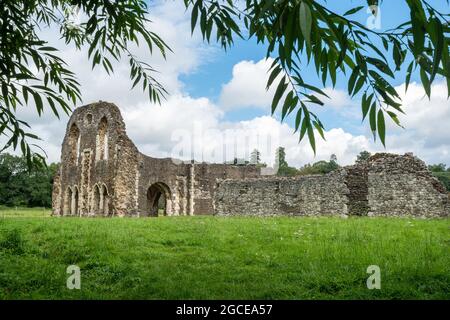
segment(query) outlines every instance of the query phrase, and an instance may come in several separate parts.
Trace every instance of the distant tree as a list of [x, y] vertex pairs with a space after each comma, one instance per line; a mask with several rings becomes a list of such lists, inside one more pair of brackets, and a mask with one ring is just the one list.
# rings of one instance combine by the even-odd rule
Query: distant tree
[[285, 158], [286, 158], [286, 154], [285, 149], [284, 147], [278, 147], [276, 150], [275, 162], [276, 164], [279, 168], [283, 167], [287, 167], [288, 165]]
[[296, 168], [288, 166], [283, 166], [285, 167], [280, 167], [277, 172], [277, 175], [280, 176], [294, 176], [298, 175], [298, 171]]
[[365, 151], [361, 151], [357, 157], [357, 158], [356, 162], [359, 163], [364, 162], [362, 161], [366, 161], [370, 158], [371, 154], [370, 152], [363, 150]]
[[329, 160], [327, 172], [330, 172], [335, 170], [339, 168], [339, 164], [337, 162], [337, 156], [334, 154], [333, 153], [330, 157], [330, 162]]
[[286, 155], [285, 148], [283, 147], [279, 147], [276, 151], [275, 162], [275, 166], [277, 169], [277, 175], [282, 176], [294, 176], [298, 174], [298, 170], [296, 168], [292, 167], [289, 166], [286, 160]]
[[250, 161], [251, 164], [259, 164], [261, 160], [261, 154], [259, 150], [255, 149], [254, 149], [251, 154]]
[[446, 164], [442, 163], [438, 163], [440, 164], [436, 164], [430, 165], [428, 166], [429, 170], [433, 172], [445, 172], [446, 170]]
[[329, 162], [325, 161], [319, 161], [313, 164], [314, 165], [307, 164], [298, 170], [299, 175], [320, 174], [325, 174], [333, 171], [339, 168], [339, 166], [336, 161], [330, 159], [330, 161]]
[[51, 164], [47, 166], [34, 166], [30, 168], [25, 157], [14, 156], [6, 153], [0, 155], [0, 203], [9, 206], [32, 206], [51, 207], [51, 198], [53, 178], [57, 169], [57, 164]]
[[450, 172], [448, 171], [444, 171], [446, 172], [432, 172], [433, 175], [439, 180], [440, 180], [443, 185], [444, 185], [448, 192], [450, 192]]
[[440, 180], [441, 182], [450, 193], [450, 167], [446, 169], [446, 164], [442, 163], [438, 163], [440, 164], [433, 164], [428, 166], [428, 168], [436, 178]]
[[330, 158], [330, 162], [336, 162], [337, 164], [337, 156], [335, 154], [331, 154]]

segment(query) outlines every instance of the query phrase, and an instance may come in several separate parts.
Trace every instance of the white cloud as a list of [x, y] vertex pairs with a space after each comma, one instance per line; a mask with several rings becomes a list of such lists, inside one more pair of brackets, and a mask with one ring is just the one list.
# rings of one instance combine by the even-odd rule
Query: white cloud
[[267, 92], [266, 87], [269, 75], [268, 71], [274, 60], [271, 58], [266, 59], [263, 59], [257, 62], [244, 60], [234, 65], [232, 73], [232, 79], [227, 83], [223, 85], [219, 100], [219, 104], [226, 110], [238, 108], [251, 107], [261, 108], [269, 110], [276, 86], [277, 80], [273, 81], [275, 82]]
[[403, 109], [406, 114], [399, 114], [399, 118], [405, 129], [399, 128], [391, 123], [388, 128], [387, 145], [388, 149], [400, 152], [412, 151], [424, 160], [428, 162], [443, 162], [450, 165], [450, 133], [449, 129], [450, 119], [450, 100], [447, 99], [447, 88], [444, 81], [437, 81], [432, 87], [432, 96], [429, 100], [421, 84], [411, 83], [406, 94], [404, 84], [396, 88], [401, 95], [403, 103]]
[[152, 104], [145, 102], [132, 106], [126, 107], [121, 107], [122, 114], [127, 127], [127, 132], [130, 137], [139, 147], [141, 151], [147, 154], [155, 156], [170, 156], [170, 151], [174, 144], [172, 140], [172, 135], [176, 132], [192, 133], [197, 126], [201, 125], [205, 130], [217, 127], [222, 116], [222, 111], [214, 105], [206, 98], [201, 98], [195, 99], [188, 96], [176, 95], [171, 95], [161, 106]]
[[[169, 90], [171, 94], [161, 106], [149, 104], [147, 94], [142, 94], [138, 88], [130, 92], [131, 83], [129, 79], [127, 61], [117, 64], [115, 73], [111, 78], [100, 68], [91, 71], [86, 52], [78, 52], [59, 43], [63, 50], [62, 55], [79, 76], [85, 103], [101, 100], [112, 101], [120, 107], [127, 127], [128, 134], [143, 153], [157, 157], [175, 156], [186, 136], [194, 147], [194, 159], [221, 163], [225, 159], [248, 157], [255, 146], [262, 152], [262, 160], [271, 165], [274, 160], [275, 148], [282, 145], [286, 148], [288, 164], [298, 167], [310, 162], [328, 159], [334, 152], [341, 164], [351, 164], [361, 150], [394, 152], [401, 153], [412, 151], [428, 162], [445, 162], [450, 164], [450, 141], [447, 127], [450, 122], [450, 108], [444, 83], [433, 84], [431, 102], [426, 98], [420, 84], [412, 83], [404, 100], [406, 116], [399, 116], [406, 130], [389, 125], [386, 151], [380, 143], [374, 144], [367, 126], [365, 135], [354, 135], [339, 127], [330, 129], [325, 133], [327, 141], [317, 138], [317, 154], [315, 158], [306, 138], [298, 145], [298, 134], [293, 134], [293, 128], [272, 117], [264, 116], [245, 121], [228, 122], [224, 120], [225, 112], [236, 108], [255, 107], [269, 112], [274, 88], [267, 92], [265, 88], [272, 59], [256, 61], [242, 61], [233, 66], [233, 78], [223, 86], [219, 100], [216, 104], [206, 97], [192, 98], [183, 89], [183, 83], [178, 79], [181, 74], [194, 72], [204, 63], [210, 59], [216, 48], [207, 48], [196, 32], [191, 39], [189, 14], [184, 14], [181, 2], [165, 2], [152, 9], [153, 30], [162, 36], [175, 52], [165, 61], [156, 54], [146, 59], [161, 72], [158, 76]], [[48, 153], [50, 161], [59, 161], [59, 155], [68, 117], [64, 116], [59, 120], [54, 117], [49, 109], [39, 118], [33, 108], [22, 108], [18, 113], [19, 117], [29, 122], [33, 131], [43, 138], [41, 145]], [[330, 97], [324, 101], [331, 109], [358, 126], [360, 122], [359, 105], [342, 90], [325, 88]], [[57, 43], [57, 33], [53, 33], [51, 40]], [[144, 56], [144, 50], [137, 48], [137, 53]], [[190, 159], [191, 154], [183, 154], [184, 159]], [[398, 87], [399, 92], [404, 92], [404, 87]], [[272, 140], [267, 143], [268, 136]]]
[[350, 164], [361, 150], [369, 148], [369, 140], [363, 136], [354, 136], [346, 132], [341, 128], [329, 130], [326, 134], [327, 140], [317, 139], [317, 153], [315, 157], [307, 140], [298, 143], [298, 133], [293, 135], [293, 128], [285, 123], [280, 123], [277, 119], [267, 116], [258, 117], [247, 121], [227, 122], [223, 120], [223, 111], [209, 100], [205, 98], [194, 99], [186, 96], [174, 96], [161, 106], [152, 106], [144, 103], [132, 108], [122, 108], [129, 135], [138, 146], [142, 152], [155, 156], [180, 158], [187, 161], [193, 156], [195, 160], [220, 163], [226, 160], [232, 160], [234, 157], [248, 159], [252, 150], [256, 147], [262, 154], [262, 160], [271, 166], [274, 161], [276, 148], [282, 146], [286, 148], [288, 164], [298, 167], [307, 163], [322, 160], [328, 160], [331, 154], [336, 154], [341, 164]]
[[[180, 75], [193, 72], [202, 64], [212, 59], [212, 54], [218, 49], [214, 46], [206, 45], [197, 31], [191, 36], [190, 25], [190, 16], [181, 1], [161, 1], [150, 9], [150, 19], [152, 23], [148, 26], [161, 37], [175, 53], [167, 53], [167, 61], [155, 49], [153, 55], [149, 55], [148, 50], [145, 46], [128, 48], [137, 56], [148, 63], [158, 71], [154, 76], [161, 82], [171, 95], [183, 95], [183, 84], [179, 79]], [[75, 73], [81, 85], [83, 104], [87, 104], [98, 100], [111, 101], [123, 108], [129, 110], [135, 107], [139, 108], [148, 101], [148, 93], [143, 93], [139, 85], [130, 91], [132, 83], [129, 78], [129, 67], [128, 60], [124, 59], [113, 64], [115, 71], [110, 77], [99, 65], [93, 71], [87, 59], [87, 48], [78, 51], [72, 46], [66, 46], [61, 39], [57, 29], [46, 29], [41, 31], [42, 38], [47, 40], [50, 44], [60, 49], [60, 54]], [[68, 117], [62, 114], [60, 121], [54, 116], [49, 107], [40, 118], [33, 107], [19, 107], [17, 113], [18, 118], [28, 122], [33, 133], [39, 135], [43, 140], [37, 143], [47, 151], [49, 161], [59, 161], [61, 144], [64, 134]], [[6, 142], [5, 137], [0, 137], [0, 142]]]
[[321, 97], [322, 100], [326, 106], [326, 107], [330, 107], [338, 110], [342, 110], [345, 108], [351, 107], [356, 105], [356, 102], [343, 90], [328, 87], [323, 90], [329, 97], [329, 98], [325, 97]]
[[[369, 138], [369, 144], [367, 150], [374, 152], [388, 152], [399, 153], [412, 152], [428, 163], [444, 162], [450, 165], [450, 134], [448, 128], [450, 121], [450, 100], [447, 99], [447, 90], [445, 82], [441, 80], [437, 80], [432, 86], [432, 92], [431, 99], [428, 99], [421, 84], [412, 82], [405, 94], [405, 84], [396, 87], [397, 92], [400, 94], [405, 114], [397, 113], [404, 130], [387, 118], [387, 125], [386, 148], [385, 150], [379, 141], [374, 143], [372, 137], [367, 121], [363, 124], [365, 127], [365, 136]], [[353, 102], [350, 108], [339, 108], [335, 109], [342, 115], [348, 117], [360, 117], [359, 102]], [[344, 94], [339, 100], [344, 101], [343, 106], [348, 105], [347, 99]]]

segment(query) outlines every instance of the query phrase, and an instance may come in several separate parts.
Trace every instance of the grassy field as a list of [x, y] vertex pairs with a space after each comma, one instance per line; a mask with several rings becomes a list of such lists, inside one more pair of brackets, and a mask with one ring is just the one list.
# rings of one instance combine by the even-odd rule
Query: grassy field
[[[38, 210], [0, 210], [0, 299], [197, 299], [450, 299], [450, 244], [449, 219], [429, 220], [386, 218], [272, 218], [168, 217], [135, 219], [129, 218], [61, 218], [49, 217], [48, 211]], [[81, 290], [66, 289], [66, 267], [76, 263], [81, 269]], [[378, 265], [381, 269], [381, 290], [368, 290], [366, 285], [368, 265]]]

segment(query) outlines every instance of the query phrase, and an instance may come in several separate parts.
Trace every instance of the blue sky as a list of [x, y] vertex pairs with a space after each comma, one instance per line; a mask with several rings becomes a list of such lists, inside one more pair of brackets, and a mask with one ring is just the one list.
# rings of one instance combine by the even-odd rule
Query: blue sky
[[[243, 60], [258, 61], [266, 55], [266, 44], [257, 44], [256, 39], [244, 40], [237, 37], [234, 46], [228, 51], [218, 49], [215, 56], [192, 73], [180, 75], [180, 80], [184, 83], [186, 92], [193, 97], [207, 97], [214, 101], [218, 100], [222, 85], [231, 80], [233, 66]], [[380, 4], [379, 12], [381, 19], [381, 27], [379, 31], [387, 30], [401, 24], [409, 19], [409, 10], [406, 1], [390, 0]], [[252, 119], [257, 116], [267, 115], [268, 111], [255, 108], [247, 108], [243, 110], [234, 110], [227, 113], [224, 118], [231, 121]], [[338, 13], [343, 13], [352, 8], [366, 4], [365, 0], [352, 0], [348, 1], [336, 0], [325, 1], [330, 9]], [[327, 127], [339, 126], [348, 121], [334, 111], [322, 113], [321, 118]], [[306, 81], [321, 87], [322, 83], [318, 78], [314, 68], [306, 68], [302, 75]], [[446, 2], [442, 0], [431, 0], [430, 5], [442, 12], [450, 12]], [[405, 80], [407, 64], [396, 74], [397, 78], [392, 81], [393, 86], [401, 85]], [[359, 22], [365, 24], [369, 16], [365, 8], [350, 17]], [[354, 134], [365, 132], [363, 127], [353, 121], [353, 123], [348, 123], [348, 131]], [[344, 75], [338, 73], [337, 89], [346, 90], [346, 79]], [[410, 80], [420, 82], [419, 75], [415, 73]], [[292, 119], [287, 121], [292, 124]], [[359, 95], [354, 99], [360, 99]], [[331, 82], [326, 84], [331, 86]]]

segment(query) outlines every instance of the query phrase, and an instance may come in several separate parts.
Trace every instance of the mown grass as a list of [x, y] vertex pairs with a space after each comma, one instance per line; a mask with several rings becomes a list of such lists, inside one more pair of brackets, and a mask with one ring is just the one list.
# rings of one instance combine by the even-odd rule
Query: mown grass
[[[450, 299], [449, 219], [425, 220], [390, 218], [304, 218], [198, 217], [120, 218], [29, 218], [17, 217], [0, 218], [0, 299], [250, 299]], [[66, 286], [66, 267], [76, 263], [81, 269], [81, 290], [69, 290]], [[366, 285], [368, 265], [378, 265], [381, 269], [381, 290], [368, 290]]]
[[31, 208], [13, 207], [9, 207], [0, 205], [0, 218], [15, 217], [49, 217], [51, 216], [51, 212], [52, 211], [47, 208]]

